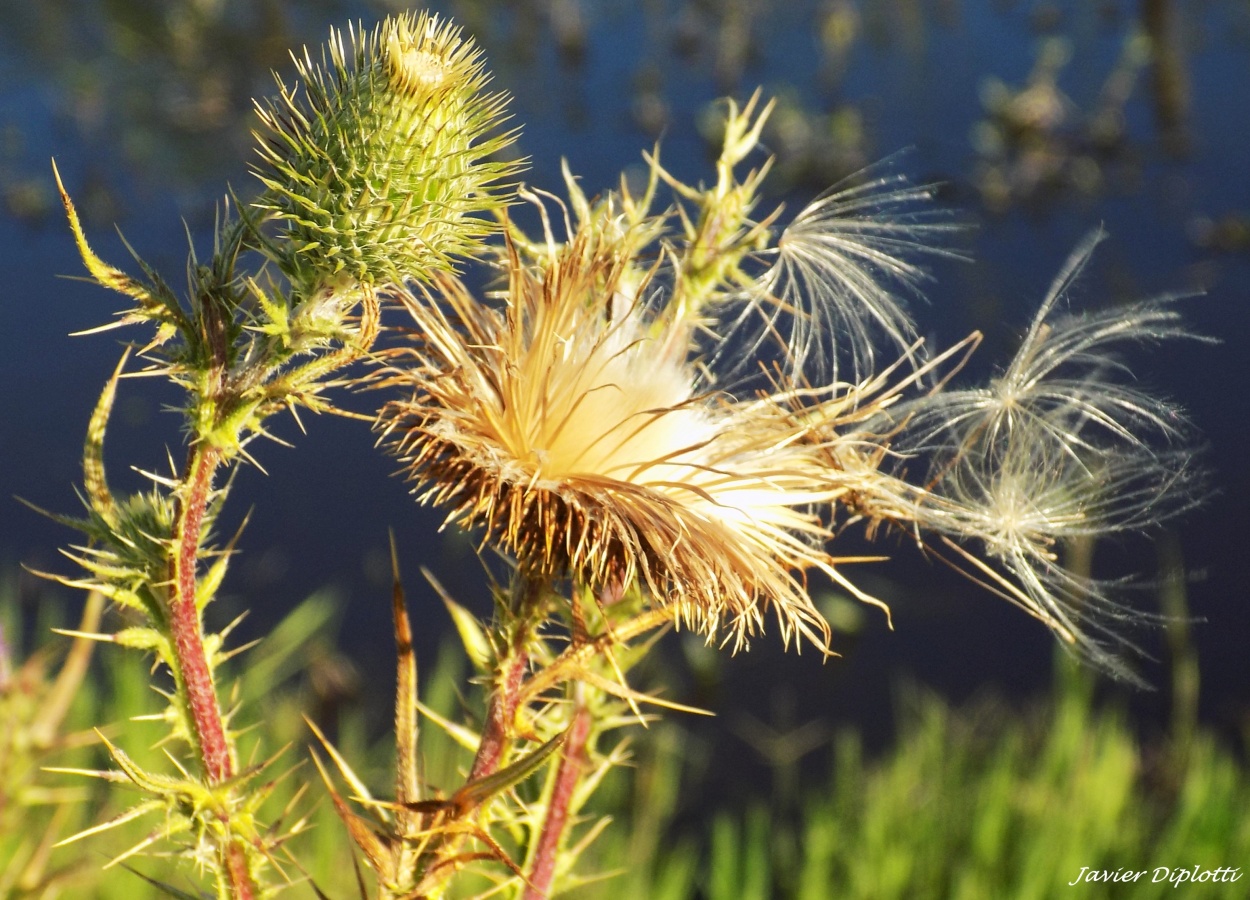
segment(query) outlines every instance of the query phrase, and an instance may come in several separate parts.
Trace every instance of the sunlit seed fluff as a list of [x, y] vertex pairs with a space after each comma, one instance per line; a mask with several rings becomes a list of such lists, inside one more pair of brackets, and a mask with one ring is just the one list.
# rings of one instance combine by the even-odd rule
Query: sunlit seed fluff
[[[690, 335], [683, 329], [658, 330], [639, 304], [613, 320], [598, 300], [612, 294], [621, 268], [595, 236], [581, 233], [539, 273], [512, 259], [504, 309], [492, 309], [475, 298], [455, 279], [441, 278], [433, 295], [402, 297], [415, 321], [416, 344], [393, 352], [389, 383], [410, 389], [411, 397], [387, 404], [380, 419], [385, 433], [425, 501], [450, 509], [450, 521], [485, 531], [484, 539], [514, 555], [525, 570], [544, 577], [571, 578], [598, 588], [639, 581], [657, 603], [673, 607], [681, 620], [711, 636], [720, 633], [739, 646], [762, 626], [770, 607], [786, 640], [802, 636], [827, 649], [828, 629], [807, 594], [802, 571], [819, 569], [850, 588], [823, 547], [830, 534], [814, 507], [828, 511], [849, 488], [839, 457], [858, 454], [853, 446], [835, 448], [797, 414], [800, 397], [784, 394], [747, 402], [695, 391], [696, 372], [687, 357]], [[818, 417], [828, 424], [855, 405], [844, 398], [823, 400]]]
[[1184, 327], [1171, 296], [1085, 313], [1064, 312], [1061, 305], [1104, 233], [1095, 230], [1076, 248], [1051, 286], [1009, 366], [984, 387], [944, 391], [908, 407], [909, 426], [902, 439], [907, 449], [956, 449], [973, 437], [985, 447], [1006, 439], [1013, 430], [1031, 424], [1036, 437], [1072, 450], [1164, 446], [1183, 440], [1188, 424], [1180, 409], [1135, 384], [1118, 353], [1123, 347], [1179, 337], [1194, 338]]
[[[1099, 454], [1071, 454], [1029, 423], [1013, 430], [1010, 447], [1000, 448], [992, 465], [983, 457], [962, 459], [932, 491], [919, 517], [927, 529], [979, 544], [983, 561], [974, 563], [971, 569], [1052, 629], [1064, 644], [1107, 672], [1134, 682], [1138, 680], [1119, 655], [1135, 649], [1127, 629], [1153, 619], [1119, 600], [1127, 583], [1103, 580], [1064, 566], [1064, 555], [1074, 542], [1146, 530], [1193, 504], [1196, 474], [1191, 453], [1127, 449]], [[998, 565], [1012, 580], [1009, 585], [994, 574]]]
[[915, 327], [900, 294], [917, 294], [928, 273], [912, 258], [920, 256], [958, 256], [938, 240], [958, 227], [929, 204], [934, 188], [910, 183], [881, 164], [867, 169], [828, 190], [800, 212], [778, 237], [772, 265], [747, 293], [735, 329], [763, 338], [780, 333], [785, 345], [788, 371], [819, 384], [831, 379], [858, 382], [916, 349]]
[[1186, 434], [1188, 424], [1176, 408], [1136, 385], [1124, 383], [1129, 371], [1115, 353], [1122, 345], [1187, 335], [1166, 298], [1084, 315], [1062, 314], [1057, 310], [1103, 234], [1097, 232], [1080, 244], [1055, 280], [1010, 365], [986, 387], [938, 392], [891, 411], [905, 424], [895, 443], [907, 459], [930, 458], [924, 491], [916, 494], [914, 509], [902, 514], [924, 530], [979, 545], [979, 558], [965, 557], [969, 568], [1051, 627], [1062, 641], [1099, 666], [1119, 676], [1136, 680], [1114, 651], [1132, 647], [1121, 626], [1147, 617], [1116, 602], [1114, 585], [1064, 568], [1061, 557], [1066, 543], [1150, 529], [1196, 504], [1200, 477]]
[[505, 204], [511, 191], [499, 184], [515, 173], [518, 166], [491, 158], [513, 141], [513, 134], [498, 130], [505, 116], [506, 96], [484, 92], [488, 81], [480, 51], [451, 24], [425, 13], [389, 18], [370, 34], [332, 32], [318, 65], [307, 51], [296, 62], [300, 84], [289, 88], [279, 82], [281, 96], [260, 108], [261, 128], [257, 174], [268, 189], [256, 205], [279, 221], [285, 241], [272, 246], [280, 266], [304, 294], [310, 294], [328, 279], [341, 275], [374, 285], [429, 278], [436, 271], [450, 271], [456, 258], [471, 255], [495, 224], [482, 214]]

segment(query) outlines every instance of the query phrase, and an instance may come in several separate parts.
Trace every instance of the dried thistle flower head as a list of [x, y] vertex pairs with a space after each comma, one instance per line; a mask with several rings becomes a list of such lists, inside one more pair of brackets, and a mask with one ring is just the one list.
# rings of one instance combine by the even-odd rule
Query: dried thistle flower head
[[[835, 560], [822, 547], [831, 534], [813, 507], [828, 509], [849, 488], [837, 458], [848, 451], [823, 440], [801, 409], [810, 398], [786, 392], [746, 402], [697, 386], [700, 377], [690, 358], [690, 328], [678, 322], [663, 329], [641, 299], [648, 285], [624, 286], [619, 279], [628, 268], [598, 236], [583, 229], [538, 272], [510, 253], [504, 309], [494, 309], [471, 296], [457, 279], [442, 276], [435, 284], [437, 294], [401, 295], [416, 324], [416, 345], [392, 352], [388, 384], [409, 387], [410, 397], [388, 403], [382, 413], [383, 429], [427, 500], [449, 508], [452, 522], [485, 529], [486, 540], [505, 548], [529, 574], [550, 578], [569, 577], [598, 589], [641, 582], [656, 602], [673, 607], [680, 620], [711, 635], [724, 632], [738, 645], [760, 628], [770, 607], [786, 640], [801, 635], [826, 648], [829, 632], [796, 572], [816, 568], [843, 582]], [[846, 396], [817, 401], [825, 426], [839, 415], [864, 416]], [[602, 299], [630, 290], [636, 300], [617, 318]]]
[[292, 88], [279, 81], [280, 97], [259, 108], [261, 122], [258, 175], [268, 190], [257, 205], [281, 221], [289, 246], [280, 248], [277, 260], [293, 283], [310, 293], [338, 273], [372, 285], [429, 278], [433, 272], [449, 270], [455, 257], [471, 254], [493, 223], [477, 214], [500, 208], [509, 193], [498, 185], [518, 170], [515, 164], [490, 159], [512, 142], [515, 133], [497, 130], [505, 117], [506, 95], [485, 93], [488, 78], [479, 49], [458, 28], [425, 12], [388, 19], [369, 34], [332, 32], [319, 66], [308, 51], [296, 63], [300, 81]]

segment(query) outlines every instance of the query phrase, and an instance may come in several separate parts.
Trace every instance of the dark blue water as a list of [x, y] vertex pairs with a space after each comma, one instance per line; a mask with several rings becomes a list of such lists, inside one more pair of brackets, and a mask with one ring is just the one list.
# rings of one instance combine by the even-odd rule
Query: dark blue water
[[[1111, 232], [1079, 297], [1095, 304], [1177, 290], [1206, 292], [1184, 304], [1195, 330], [1223, 339], [1219, 346], [1180, 343], [1132, 359], [1134, 372], [1185, 404], [1206, 441], [1213, 494], [1204, 507], [1173, 526], [1184, 556], [1204, 676], [1204, 715], [1225, 726], [1241, 719], [1250, 703], [1245, 647], [1250, 636], [1250, 558], [1242, 532], [1250, 504], [1250, 365], [1250, 235], [1250, 133], [1250, 8], [1244, 2], [1134, 3], [889, 2], [767, 4], [532, 0], [518, 5], [484, 2], [435, 4], [479, 35], [501, 88], [512, 92], [532, 184], [559, 192], [562, 155], [590, 191], [613, 183], [661, 133], [666, 165], [688, 181], [713, 174], [699, 122], [719, 95], [747, 96], [758, 84], [781, 97], [792, 128], [768, 138], [781, 159], [774, 196], [796, 204], [854, 168], [910, 147], [895, 165], [918, 178], [946, 181], [944, 197], [976, 225], [964, 242], [975, 262], [934, 265], [935, 283], [917, 314], [924, 332], [948, 343], [979, 327], [987, 334], [979, 371], [1008, 358], [1013, 342], [1072, 246], [1099, 223]], [[114, 222], [140, 254], [177, 283], [190, 241], [208, 253], [214, 204], [228, 184], [249, 191], [249, 96], [269, 90], [268, 67], [284, 65], [285, 47], [320, 43], [330, 25], [380, 16], [382, 3], [216, 4], [113, 2], [21, 3], [0, 1], [0, 172], [6, 209], [0, 217], [0, 563], [72, 572], [57, 550], [75, 537], [8, 498], [16, 494], [52, 511], [73, 512], [83, 429], [96, 396], [130, 332], [67, 336], [109, 321], [118, 301], [104, 290], [70, 279], [81, 271], [53, 191], [49, 161], [55, 155], [101, 256], [120, 265], [128, 258]], [[243, 471], [225, 518], [228, 529], [253, 510], [226, 594], [227, 606], [252, 605], [257, 631], [318, 587], [334, 586], [348, 609], [342, 642], [362, 668], [385, 679], [389, 657], [386, 533], [394, 529], [416, 602], [420, 646], [428, 655], [447, 629], [441, 608], [417, 588], [417, 567], [428, 564], [468, 604], [486, 608], [478, 564], [465, 540], [436, 532], [437, 515], [416, 508], [361, 425], [329, 417], [305, 417], [306, 436], [288, 421], [276, 430], [296, 447], [264, 446], [255, 451], [268, 472]], [[895, 603], [895, 633], [869, 610], [861, 633], [839, 639], [847, 659], [826, 664], [761, 648], [722, 666], [725, 682], [708, 697], [740, 696], [765, 719], [779, 695], [799, 694], [802, 711], [885, 730], [892, 682], [906, 672], [959, 698], [989, 685], [1021, 695], [1046, 686], [1053, 646], [1043, 627], [893, 543], [901, 560], [856, 576]], [[1028, 166], [1011, 148], [997, 168], [987, 146], [987, 78], [1017, 90], [1025, 85], [1047, 38], [1063, 38], [1071, 55], [1054, 80], [1067, 123], [1050, 136], [1044, 157], [1057, 174], [1033, 187]], [[152, 382], [127, 383], [115, 414], [107, 453], [116, 487], [142, 485], [129, 466], [167, 472], [166, 448], [180, 460], [178, 420], [161, 407], [177, 400]], [[1170, 13], [1163, 40], [1176, 66], [1164, 75], [1142, 66], [1121, 100], [1105, 99], [1143, 12]], [[1112, 141], [1092, 135], [1088, 120], [1101, 108], [1119, 128]], [[1149, 574], [1157, 564], [1150, 550], [1125, 548], [1125, 558]], [[1136, 700], [1148, 719], [1162, 708], [1161, 697]], [[1146, 678], [1165, 685], [1166, 668], [1146, 665]], [[25, 579], [24, 597], [46, 590]]]

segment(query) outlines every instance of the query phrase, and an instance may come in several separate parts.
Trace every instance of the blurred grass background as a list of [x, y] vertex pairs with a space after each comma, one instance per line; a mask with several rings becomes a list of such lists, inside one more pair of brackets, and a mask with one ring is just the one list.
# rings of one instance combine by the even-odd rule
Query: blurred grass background
[[[812, 740], [799, 727], [771, 744], [774, 777], [765, 785], [709, 801], [698, 782], [705, 777], [682, 717], [673, 714], [635, 735], [635, 766], [616, 771], [597, 801], [596, 812], [616, 820], [582, 861], [589, 882], [567, 896], [588, 900], [766, 900], [770, 898], [1046, 898], [1064, 891], [1083, 868], [1151, 870], [1136, 884], [1079, 884], [1073, 897], [1178, 897], [1169, 881], [1150, 882], [1155, 867], [1235, 866], [1250, 856], [1250, 783], [1243, 761], [1218, 737], [1194, 722], [1197, 682], [1185, 675], [1171, 682], [1174, 716], [1167, 732], [1142, 736], [1116, 703], [1099, 702], [1092, 676], [1059, 655], [1053, 691], [1024, 705], [987, 694], [958, 706], [918, 686], [896, 685], [897, 742], [881, 753], [869, 753], [855, 729]], [[144, 839], [152, 823], [139, 820], [54, 850], [50, 844], [125, 810], [127, 790], [43, 767], [108, 768], [107, 758], [90, 729], [95, 722], [142, 764], [158, 765], [160, 725], [141, 717], [160, 708], [139, 655], [101, 645], [56, 736], [40, 743], [29, 736], [71, 641], [48, 630], [75, 623], [64, 603], [40, 603], [36, 620], [23, 622], [9, 578], [0, 599], [4, 641], [0, 675], [0, 897], [161, 897], [136, 872], [189, 892], [189, 881], [159, 856], [140, 855], [106, 870], [103, 864]], [[305, 874], [330, 898], [358, 897], [347, 838], [308, 762], [305, 714], [316, 718], [379, 796], [389, 796], [389, 739], [375, 740], [366, 715], [390, 704], [391, 685], [362, 685], [333, 645], [340, 606], [328, 592], [311, 597], [285, 618], [271, 636], [238, 658], [238, 722], [255, 723], [243, 741], [256, 762], [286, 747], [269, 816], [309, 816], [312, 827], [289, 847], [308, 871], [289, 864], [293, 896], [315, 896]], [[422, 675], [426, 702], [445, 716], [460, 716], [466, 666], [450, 642]], [[435, 787], [469, 762], [461, 749], [428, 720], [422, 737], [425, 779]], [[1173, 628], [1173, 673], [1188, 673], [1191, 650], [1183, 620]], [[1241, 898], [1245, 886], [1230, 881], [1186, 888], [1184, 896]], [[794, 766], [804, 754], [823, 757], [826, 775], [799, 780]], [[1173, 612], [1184, 608], [1179, 581], [1171, 580]]]

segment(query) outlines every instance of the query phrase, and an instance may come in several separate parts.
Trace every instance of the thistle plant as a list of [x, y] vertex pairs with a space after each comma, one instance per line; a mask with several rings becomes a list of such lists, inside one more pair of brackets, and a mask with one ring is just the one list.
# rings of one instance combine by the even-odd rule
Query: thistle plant
[[[92, 276], [136, 301], [121, 323], [155, 322], [157, 334], [137, 354], [186, 391], [187, 462], [145, 494], [116, 499], [104, 479], [102, 436], [129, 351], [101, 395], [83, 455], [86, 517], [69, 521], [90, 539], [72, 553], [87, 573], [65, 582], [96, 590], [138, 616], [141, 623], [98, 638], [152, 653], [172, 674], [168, 723], [191, 757], [175, 774], [144, 772], [110, 744], [119, 772], [149, 795], [130, 815], [164, 813], [151, 839], [171, 838], [213, 875], [219, 897], [260, 897], [274, 890], [270, 870], [301, 822], [282, 830], [261, 823], [270, 767], [243, 764], [218, 679], [226, 633], [205, 633], [201, 616], [223, 580], [235, 541], [218, 548], [210, 537], [235, 471], [274, 412], [332, 409], [326, 390], [347, 380], [385, 393], [374, 425], [419, 497], [505, 559], [486, 622], [443, 595], [483, 691], [459, 722], [420, 704], [409, 614], [397, 573], [392, 612], [399, 657], [394, 798], [380, 799], [325, 737], [315, 754], [334, 806], [384, 898], [433, 898], [475, 892], [537, 900], [581, 884], [578, 855], [607, 823], [587, 812], [595, 786], [628, 756], [628, 727], [677, 702], [629, 681], [653, 641], [668, 628], [689, 628], [738, 651], [774, 625], [782, 640], [834, 656], [831, 629], [811, 599], [809, 578], [826, 578], [868, 604], [886, 606], [858, 587], [850, 570], [870, 560], [838, 554], [838, 533], [851, 525], [903, 534], [1039, 618], [1073, 651], [1111, 674], [1134, 680], [1118, 624], [1141, 616], [1116, 600], [1114, 586], [1062, 567], [1063, 542], [1149, 528], [1193, 503], [1194, 476], [1183, 415], [1125, 379], [1118, 346], [1185, 335], [1168, 298], [1081, 316], [1062, 309], [1099, 235], [1081, 244], [1047, 294], [1014, 359], [987, 388], [953, 386], [980, 335], [929, 351], [898, 295], [917, 292], [927, 276], [916, 258], [943, 254], [951, 221], [926, 206], [932, 191], [875, 168], [829, 191], [783, 226], [784, 210], [762, 210], [768, 162], [757, 148], [771, 104], [730, 102], [712, 184], [684, 184], [649, 153], [646, 180], [589, 196], [566, 169], [565, 197], [505, 185], [517, 168], [494, 157], [510, 140], [477, 51], [449, 24], [426, 15], [391, 19], [370, 34], [333, 35], [319, 65], [307, 51], [297, 62], [300, 82], [260, 108], [260, 198], [223, 212], [211, 261], [191, 260], [188, 297], [181, 301], [153, 271], [135, 280], [90, 252], [67, 196], [71, 225]], [[434, 724], [468, 754], [454, 784], [426, 784], [418, 736]], [[375, 345], [383, 302], [405, 311], [411, 324]], [[496, 278], [498, 291], [479, 295], [455, 266], [468, 259]], [[540, 224], [529, 233], [506, 207], [519, 198]], [[366, 375], [342, 374], [356, 360], [370, 362]]]
[[[368, 351], [378, 332], [377, 288], [390, 280], [448, 270], [491, 227], [477, 218], [504, 201], [491, 187], [510, 167], [481, 159], [507, 142], [507, 136], [490, 136], [504, 100], [481, 92], [484, 80], [473, 45], [436, 18], [423, 16], [392, 19], [367, 36], [332, 35], [325, 71], [306, 60], [300, 70], [308, 100], [290, 88], [263, 112], [258, 173], [267, 190], [251, 203], [228, 202], [218, 220], [212, 258], [202, 263], [192, 251], [185, 299], [141, 260], [136, 278], [104, 262], [90, 250], [69, 195], [61, 191], [79, 250], [93, 279], [132, 300], [117, 325], [154, 324], [156, 333], [138, 349], [144, 375], [165, 377], [184, 391], [185, 463], [168, 475], [152, 474], [149, 492], [115, 498], [104, 475], [103, 442], [110, 410], [132, 351], [127, 350], [96, 405], [84, 454], [85, 517], [63, 520], [84, 533], [88, 542], [70, 552], [85, 574], [60, 580], [98, 592], [137, 617], [137, 623], [95, 638], [151, 653], [172, 677], [167, 716], [172, 740], [187, 746], [189, 761], [170, 755], [175, 774], [141, 771], [119, 747], [108, 746], [121, 774], [148, 796], [123, 819], [151, 812], [163, 815], [147, 844], [171, 838], [213, 875], [218, 896], [244, 898], [270, 894], [268, 871], [287, 835], [262, 826], [257, 811], [270, 789], [266, 767], [240, 759], [232, 713], [218, 682], [228, 631], [206, 631], [202, 616], [224, 578], [235, 541], [217, 547], [211, 534], [238, 465], [256, 461], [249, 448], [274, 413], [331, 410], [325, 394], [345, 367]], [[430, 162], [432, 148], [447, 160], [447, 170]], [[387, 256], [388, 245], [405, 249]]]

